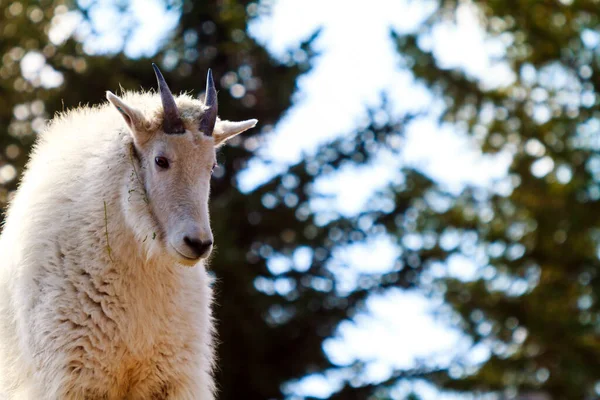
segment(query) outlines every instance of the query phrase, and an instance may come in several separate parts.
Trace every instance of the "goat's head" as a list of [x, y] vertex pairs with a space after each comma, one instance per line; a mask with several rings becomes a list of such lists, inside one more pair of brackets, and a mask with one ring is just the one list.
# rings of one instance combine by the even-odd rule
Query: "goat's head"
[[216, 162], [215, 148], [234, 136], [256, 125], [257, 119], [238, 122], [223, 121], [217, 118], [217, 96], [211, 72], [208, 72], [205, 102], [186, 98], [178, 106], [159, 69], [153, 64], [158, 83], [162, 107], [162, 125], [148, 119], [141, 111], [130, 105], [114, 94], [107, 92], [107, 98], [120, 112], [127, 124], [132, 135], [135, 155], [141, 167], [139, 172], [153, 216], [160, 229], [159, 239], [163, 240], [166, 248], [180, 263], [192, 265], [210, 255], [213, 242], [208, 210], [208, 203], [211, 175]]

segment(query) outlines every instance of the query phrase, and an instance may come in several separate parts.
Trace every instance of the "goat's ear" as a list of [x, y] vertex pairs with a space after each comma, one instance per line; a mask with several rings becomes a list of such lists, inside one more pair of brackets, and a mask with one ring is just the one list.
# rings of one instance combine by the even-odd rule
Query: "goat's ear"
[[124, 102], [121, 98], [115, 95], [111, 92], [107, 90], [106, 95], [108, 100], [120, 113], [131, 130], [134, 136], [138, 139], [136, 136], [140, 134], [144, 131], [145, 119], [143, 115], [140, 111]]
[[257, 124], [258, 120], [254, 119], [247, 120], [243, 121], [226, 121], [218, 119], [215, 126], [213, 133], [214, 140], [215, 146], [219, 146], [235, 136], [253, 127]]

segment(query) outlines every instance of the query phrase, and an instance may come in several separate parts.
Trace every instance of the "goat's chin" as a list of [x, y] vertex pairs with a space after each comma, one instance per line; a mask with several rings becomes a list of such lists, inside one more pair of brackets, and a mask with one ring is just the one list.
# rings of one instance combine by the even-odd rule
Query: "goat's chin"
[[200, 263], [202, 259], [191, 259], [187, 257], [183, 256], [179, 254], [177, 258], [177, 262], [181, 265], [187, 267], [193, 267]]
[[179, 257], [178, 262], [181, 265], [185, 267], [193, 267], [200, 263], [203, 260], [201, 259], [197, 259], [193, 260], [188, 258], [183, 257]]

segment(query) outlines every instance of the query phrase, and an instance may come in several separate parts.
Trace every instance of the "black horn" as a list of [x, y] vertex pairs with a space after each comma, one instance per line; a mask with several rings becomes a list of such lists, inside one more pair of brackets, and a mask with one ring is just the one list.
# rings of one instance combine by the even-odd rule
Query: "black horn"
[[163, 107], [164, 116], [163, 123], [163, 130], [168, 134], [180, 134], [186, 132], [173, 96], [162, 74], [156, 64], [152, 63], [153, 68], [158, 82], [159, 90]]
[[217, 92], [216, 91], [212, 74], [212, 70], [208, 69], [207, 79], [205, 101], [205, 105], [207, 108], [200, 122], [200, 129], [204, 134], [208, 136], [212, 136], [216, 121], [218, 110]]

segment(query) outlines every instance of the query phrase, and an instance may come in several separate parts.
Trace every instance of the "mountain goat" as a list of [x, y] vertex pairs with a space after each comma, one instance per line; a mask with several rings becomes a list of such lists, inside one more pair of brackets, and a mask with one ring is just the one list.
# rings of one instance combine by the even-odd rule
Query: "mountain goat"
[[173, 97], [159, 69], [153, 64], [159, 87], [158, 93], [129, 93], [120, 98], [107, 91], [108, 105], [81, 108], [56, 117], [38, 139], [19, 188], [9, 208], [0, 241], [0, 398], [33, 400], [82, 399], [214, 399], [211, 303], [211, 282], [203, 263], [212, 251], [213, 238], [209, 222], [208, 200], [211, 174], [216, 161], [215, 148], [237, 134], [255, 126], [256, 120], [233, 122], [217, 119], [217, 99], [212, 74], [208, 72], [205, 103], [185, 95]]

